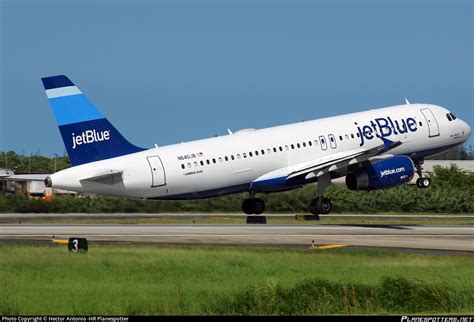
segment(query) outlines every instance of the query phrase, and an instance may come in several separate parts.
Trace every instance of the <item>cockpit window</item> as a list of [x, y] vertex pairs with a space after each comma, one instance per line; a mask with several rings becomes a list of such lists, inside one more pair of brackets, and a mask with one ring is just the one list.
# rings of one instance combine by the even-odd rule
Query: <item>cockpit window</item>
[[450, 113], [450, 114], [452, 118], [453, 121], [454, 119], [455, 121], [456, 117], [453, 113]]
[[449, 121], [453, 121], [452, 120], [450, 113], [449, 113], [447, 114], [446, 115], [446, 116]]

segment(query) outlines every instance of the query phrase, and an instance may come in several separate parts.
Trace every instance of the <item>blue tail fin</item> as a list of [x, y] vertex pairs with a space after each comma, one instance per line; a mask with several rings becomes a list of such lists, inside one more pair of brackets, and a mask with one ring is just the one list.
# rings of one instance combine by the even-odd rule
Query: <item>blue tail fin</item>
[[129, 143], [103, 115], [69, 79], [63, 75], [41, 78], [54, 114], [71, 162], [73, 166], [142, 151], [145, 150]]

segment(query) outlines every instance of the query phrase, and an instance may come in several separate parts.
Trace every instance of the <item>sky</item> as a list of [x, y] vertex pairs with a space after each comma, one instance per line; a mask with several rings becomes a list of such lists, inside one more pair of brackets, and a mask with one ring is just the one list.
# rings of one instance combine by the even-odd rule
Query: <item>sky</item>
[[65, 74], [75, 83], [129, 141], [141, 147], [159, 146], [226, 134], [228, 129], [261, 128], [405, 103], [405, 97], [412, 103], [430, 103], [446, 107], [474, 128], [473, 74], [473, 37], [473, 1], [420, 1], [263, 1], [188, 1], [34, 0], [0, 0], [0, 151], [11, 150], [23, 154], [62, 155], [65, 150], [41, 82], [40, 77]]

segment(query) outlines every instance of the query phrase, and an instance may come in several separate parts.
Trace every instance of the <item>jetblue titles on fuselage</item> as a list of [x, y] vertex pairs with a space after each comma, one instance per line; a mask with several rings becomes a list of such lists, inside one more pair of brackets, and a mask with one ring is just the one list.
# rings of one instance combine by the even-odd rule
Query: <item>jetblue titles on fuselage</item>
[[358, 126], [358, 122], [354, 122], [357, 128], [359, 134], [360, 142], [360, 146], [363, 146], [365, 143], [364, 137], [367, 140], [371, 140], [375, 137], [379, 138], [394, 135], [407, 133], [408, 131], [413, 132], [417, 131], [417, 124], [415, 119], [410, 117], [406, 119], [396, 120], [397, 119], [392, 120], [390, 117], [382, 118], [377, 118], [371, 121], [370, 120], [370, 125], [366, 125]]

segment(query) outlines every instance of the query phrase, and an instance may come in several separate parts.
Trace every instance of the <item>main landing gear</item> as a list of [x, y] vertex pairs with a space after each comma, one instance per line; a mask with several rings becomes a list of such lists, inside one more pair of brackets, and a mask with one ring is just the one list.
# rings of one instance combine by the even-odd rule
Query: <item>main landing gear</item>
[[423, 160], [414, 160], [416, 171], [419, 177], [416, 181], [416, 184], [418, 188], [427, 188], [430, 186], [431, 182], [431, 180], [427, 177], [423, 177], [422, 170], [423, 170], [422, 163], [423, 165]]
[[255, 194], [251, 192], [251, 197], [247, 199], [244, 200], [242, 204], [242, 209], [245, 214], [250, 215], [254, 214], [259, 215], [263, 213], [265, 209], [265, 204], [263, 200], [259, 198], [255, 198]]
[[[242, 204], [242, 209], [245, 214], [250, 215], [259, 215], [263, 213], [265, 209], [265, 204], [263, 200], [259, 198], [255, 198], [255, 192], [251, 191], [250, 194], [250, 198], [244, 200]], [[246, 219], [247, 224], [267, 224], [266, 216], [247, 216], [247, 221]]]
[[317, 194], [310, 202], [309, 207], [309, 211], [319, 219], [319, 214], [327, 214], [331, 212], [332, 208], [332, 204], [330, 199], [323, 197], [323, 193], [324, 189], [331, 185], [331, 181], [330, 174], [328, 173], [323, 175], [318, 178]]

